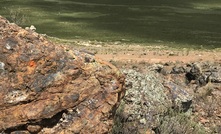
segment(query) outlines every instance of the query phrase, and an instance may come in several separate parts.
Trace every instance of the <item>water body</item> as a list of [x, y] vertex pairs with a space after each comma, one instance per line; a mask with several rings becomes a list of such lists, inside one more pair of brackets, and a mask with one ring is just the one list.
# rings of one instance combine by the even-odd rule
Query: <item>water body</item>
[[210, 48], [221, 48], [221, 0], [187, 0], [183, 1], [177, 0], [167, 0], [169, 1], [161, 0], [0, 0], [0, 14], [12, 21], [14, 21], [23, 27], [33, 25], [37, 28], [37, 32], [64, 39], [81, 39], [107, 41], [117, 41], [141, 43], [149, 45], [158, 43], [177, 47]]

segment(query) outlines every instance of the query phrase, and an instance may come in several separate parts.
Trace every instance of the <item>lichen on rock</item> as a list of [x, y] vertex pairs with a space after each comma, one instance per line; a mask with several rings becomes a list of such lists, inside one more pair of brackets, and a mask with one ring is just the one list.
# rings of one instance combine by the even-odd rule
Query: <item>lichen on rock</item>
[[113, 115], [125, 91], [123, 87], [124, 83], [124, 75], [114, 66], [99, 59], [94, 56], [87, 53], [74, 50], [65, 46], [53, 44], [44, 37], [32, 30], [26, 30], [11, 23], [2, 17], [0, 16], [0, 89], [0, 132], [4, 133], [57, 133], [55, 134], [62, 133], [106, 133], [110, 131], [113, 123]]

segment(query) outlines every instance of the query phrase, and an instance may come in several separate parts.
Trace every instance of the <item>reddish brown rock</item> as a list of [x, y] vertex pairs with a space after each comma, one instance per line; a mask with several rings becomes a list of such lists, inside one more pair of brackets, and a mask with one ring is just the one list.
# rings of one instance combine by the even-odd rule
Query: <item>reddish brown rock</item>
[[117, 68], [110, 64], [96, 58], [91, 54], [70, 49], [60, 45], [55, 45], [40, 35], [30, 30], [25, 30], [14, 24], [9, 23], [7, 20], [0, 16], [0, 132], [11, 133], [11, 132], [28, 133], [36, 132], [41, 133], [59, 133], [63, 134], [74, 133], [105, 133], [109, 132], [112, 126], [112, 118], [120, 100], [124, 94], [123, 83], [124, 85], [124, 78]]

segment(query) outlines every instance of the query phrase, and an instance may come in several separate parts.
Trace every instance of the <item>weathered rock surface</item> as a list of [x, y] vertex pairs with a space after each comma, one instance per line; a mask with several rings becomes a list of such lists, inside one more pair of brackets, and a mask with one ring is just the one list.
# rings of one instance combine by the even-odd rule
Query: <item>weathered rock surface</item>
[[64, 134], [73, 133], [105, 133], [109, 132], [112, 126], [113, 122], [112, 118], [120, 100], [124, 94], [123, 83], [124, 85], [124, 76], [112, 65], [96, 58], [92, 55], [87, 53], [69, 49], [63, 46], [55, 45], [47, 40], [43, 37], [35, 32], [30, 30], [25, 30], [14, 24], [9, 23], [7, 20], [0, 16], [0, 133], [19, 133], [23, 134], [34, 133], [49, 133], [47, 134], [60, 133]]
[[127, 133], [150, 134], [189, 133], [195, 134], [202, 133], [213, 133], [217, 134], [221, 133], [221, 102], [221, 85], [220, 81], [221, 71], [220, 73], [221, 63], [217, 62], [196, 62], [187, 64], [175, 63], [177, 64], [172, 63], [147, 65], [143, 64], [139, 65], [131, 65], [131, 67], [121, 68], [126, 77], [125, 85], [127, 89], [125, 96], [121, 102], [121, 104], [117, 111], [117, 114], [115, 118], [115, 125], [112, 132], [116, 134], [120, 133], [129, 134]]

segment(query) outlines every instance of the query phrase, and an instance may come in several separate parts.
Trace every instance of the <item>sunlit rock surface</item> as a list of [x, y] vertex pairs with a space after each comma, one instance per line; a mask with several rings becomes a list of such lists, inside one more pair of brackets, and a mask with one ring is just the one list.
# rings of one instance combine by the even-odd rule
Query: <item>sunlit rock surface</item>
[[46, 133], [51, 134], [56, 133], [61, 133], [66, 134], [71, 133], [106, 133], [111, 130], [113, 122], [112, 118], [120, 100], [124, 94], [123, 83], [124, 85], [124, 76], [112, 65], [99, 59], [97, 59], [91, 54], [70, 49], [59, 45], [55, 45], [43, 37], [32, 30], [25, 30], [14, 24], [9, 23], [7, 20], [0, 16], [0, 132], [5, 133]]

